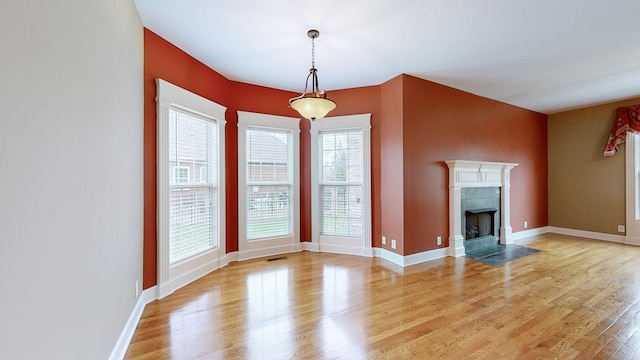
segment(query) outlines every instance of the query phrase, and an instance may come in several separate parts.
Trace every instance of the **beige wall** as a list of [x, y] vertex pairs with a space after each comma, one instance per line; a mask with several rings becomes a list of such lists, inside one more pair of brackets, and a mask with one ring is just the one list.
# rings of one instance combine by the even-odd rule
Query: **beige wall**
[[549, 226], [620, 235], [617, 231], [617, 225], [625, 223], [625, 163], [624, 144], [614, 157], [604, 157], [603, 152], [615, 114], [616, 108], [640, 103], [640, 98], [628, 100], [554, 114], [548, 116], [548, 166]]
[[0, 280], [2, 296], [0, 311], [0, 359], [108, 359], [136, 304], [135, 285], [142, 280], [143, 195], [143, 28], [132, 0], [60, 1], [8, 0], [0, 13], [0, 80], [0, 256]]

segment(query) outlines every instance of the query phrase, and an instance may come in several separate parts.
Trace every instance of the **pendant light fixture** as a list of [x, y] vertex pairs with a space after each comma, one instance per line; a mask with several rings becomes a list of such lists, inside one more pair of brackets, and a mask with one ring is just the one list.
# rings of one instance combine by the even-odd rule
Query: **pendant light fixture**
[[[318, 85], [317, 70], [315, 67], [315, 40], [319, 35], [319, 30], [309, 30], [307, 34], [312, 40], [312, 66], [306, 80], [304, 92], [302, 95], [289, 99], [289, 106], [299, 112], [301, 116], [312, 121], [318, 119], [325, 117], [331, 110], [335, 109], [336, 105], [332, 100], [326, 98], [326, 91], [320, 91]], [[308, 84], [311, 77], [312, 87], [311, 92], [307, 94]]]

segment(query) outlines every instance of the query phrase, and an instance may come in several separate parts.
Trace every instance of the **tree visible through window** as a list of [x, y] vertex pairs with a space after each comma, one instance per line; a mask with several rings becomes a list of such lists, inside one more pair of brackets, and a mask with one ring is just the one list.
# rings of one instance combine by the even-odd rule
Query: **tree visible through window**
[[319, 181], [320, 189], [320, 233], [326, 235], [349, 236], [363, 236], [363, 205], [362, 201], [363, 191], [363, 138], [361, 130], [345, 130], [343, 131], [334, 131], [320, 132], [319, 139], [321, 162], [321, 172]]

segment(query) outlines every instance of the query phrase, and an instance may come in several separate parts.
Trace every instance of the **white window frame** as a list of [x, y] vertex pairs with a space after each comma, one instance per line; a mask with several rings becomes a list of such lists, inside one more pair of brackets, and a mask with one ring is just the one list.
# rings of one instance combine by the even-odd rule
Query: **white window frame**
[[[189, 181], [190, 171], [189, 167], [183, 166], [173, 166], [173, 182], [176, 183], [188, 183]], [[181, 170], [186, 170], [187, 172], [186, 181], [177, 181], [183, 177], [179, 176], [179, 171]]]
[[[158, 240], [157, 255], [157, 298], [160, 299], [191, 282], [224, 265], [221, 260], [225, 255], [226, 231], [226, 220], [225, 211], [226, 207], [225, 170], [225, 116], [226, 108], [216, 103], [161, 79], [156, 79], [157, 95], [156, 99], [157, 105], [157, 236]], [[174, 108], [192, 113], [202, 117], [214, 120], [217, 126], [218, 182], [218, 222], [217, 247], [175, 263], [171, 264], [169, 258], [169, 196], [171, 169], [169, 165], [169, 108]]]
[[625, 145], [625, 191], [626, 223], [624, 243], [635, 245], [640, 245], [640, 135], [633, 132], [629, 131], [626, 138]]
[[[357, 255], [369, 257], [373, 257], [372, 238], [372, 228], [371, 181], [371, 141], [370, 137], [371, 127], [370, 122], [371, 114], [359, 114], [353, 115], [329, 117], [311, 122], [311, 175], [312, 231], [312, 243], [309, 250], [315, 251]], [[349, 237], [322, 235], [320, 225], [320, 192], [321, 156], [319, 152], [319, 132], [328, 131], [353, 130], [362, 130], [363, 138], [363, 195], [362, 199], [363, 207], [363, 237]]]
[[[301, 251], [300, 238], [300, 136], [299, 123], [301, 119], [242, 111], [238, 111], [238, 245], [239, 249], [238, 260], [245, 260], [258, 257], [270, 256], [285, 253]], [[289, 170], [293, 179], [291, 204], [292, 208], [292, 223], [291, 234], [285, 236], [247, 240], [247, 198], [245, 190], [247, 186], [246, 160], [246, 137], [247, 129], [260, 127], [268, 130], [291, 131], [292, 151], [291, 157], [293, 167]]]

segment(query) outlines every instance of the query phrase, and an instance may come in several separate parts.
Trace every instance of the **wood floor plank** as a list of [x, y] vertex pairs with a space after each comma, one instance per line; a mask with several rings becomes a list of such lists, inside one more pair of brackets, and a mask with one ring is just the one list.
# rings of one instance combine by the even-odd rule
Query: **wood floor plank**
[[554, 234], [544, 234], [531, 239], [527, 246], [543, 251], [496, 267], [465, 258], [445, 258], [404, 268], [381, 259], [312, 252], [287, 254], [287, 259], [274, 262], [258, 259], [233, 263], [206, 276], [165, 298], [147, 305], [126, 354], [126, 359], [486, 359], [634, 359], [640, 352], [640, 247]]

